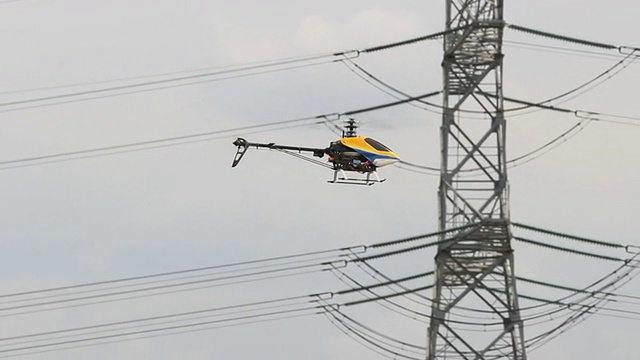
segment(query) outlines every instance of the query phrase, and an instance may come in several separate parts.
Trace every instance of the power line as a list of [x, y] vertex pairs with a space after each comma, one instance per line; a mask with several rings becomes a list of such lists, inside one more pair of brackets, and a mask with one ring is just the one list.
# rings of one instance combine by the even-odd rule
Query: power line
[[[177, 141], [220, 134], [229, 132], [246, 130], [321, 118], [328, 115], [289, 120], [261, 125], [250, 126], [224, 130], [151, 140], [147, 141], [68, 152], [0, 162], [1, 170], [15, 168], [14, 166], [5, 166], [11, 164], [53, 159], [79, 155], [123, 149]], [[406, 103], [420, 102], [430, 105], [435, 105], [424, 101], [425, 98], [439, 94], [439, 91], [416, 97], [412, 97], [382, 81], [351, 61], [353, 65], [368, 76], [384, 86], [400, 94], [406, 98], [393, 103], [376, 106], [368, 108], [345, 112], [343, 115], [353, 115], [365, 112], [377, 110]], [[585, 83], [569, 91], [540, 103], [532, 103], [506, 98], [505, 100], [521, 103], [526, 106], [520, 109], [530, 107], [537, 107], [543, 109], [567, 112], [572, 110], [564, 110], [557, 107], [543, 105], [543, 103], [556, 100], [572, 93], [590, 84], [604, 76], [621, 63], [619, 62], [611, 68]], [[560, 135], [550, 142], [526, 154], [509, 161], [513, 163], [536, 154], [555, 143], [565, 138], [566, 135], [577, 127], [578, 123], [567, 132]], [[439, 171], [436, 168], [405, 162], [406, 165], [432, 171]], [[285, 63], [311, 59], [312, 58], [293, 58], [280, 61], [280, 63]], [[633, 125], [626, 122], [621, 122], [604, 119], [592, 119], [598, 121]], [[577, 110], [573, 113], [600, 114], [592, 111]], [[608, 115], [617, 118], [640, 120], [636, 118], [622, 116]], [[29, 166], [51, 163], [52, 161], [28, 165]], [[348, 54], [348, 52], [341, 52], [330, 56]], [[273, 66], [270, 64], [261, 64], [253, 66]], [[184, 142], [177, 144], [165, 145], [170, 146], [190, 143]], [[329, 55], [316, 55], [314, 59]], [[208, 74], [198, 74], [193, 76], [208, 76]], [[166, 79], [161, 81], [173, 81], [176, 79]], [[133, 150], [138, 151], [146, 150], [151, 148]], [[209, 141], [215, 139], [204, 139], [203, 141]], [[165, 146], [154, 146], [153, 149]], [[438, 33], [431, 36], [439, 36]], [[230, 71], [238, 71], [236, 68]], [[135, 84], [131, 86], [142, 86]], [[97, 155], [105, 156], [110, 154]], [[61, 96], [71, 96], [67, 94]], [[117, 154], [123, 152], [113, 152]]]
[[128, 282], [136, 280], [144, 280], [153, 278], [169, 276], [210, 270], [249, 265], [272, 262], [282, 260], [303, 257], [307, 257], [311, 255], [328, 254], [337, 252], [339, 253], [346, 250], [341, 249], [312, 252], [255, 260], [233, 263], [222, 265], [216, 265], [189, 269], [130, 277], [115, 279], [65, 286], [27, 291], [19, 292], [15, 293], [1, 294], [0, 298], [5, 298], [45, 293], [50, 292], [76, 289], [86, 287], [111, 284], [124, 282]]
[[[260, 124], [244, 126], [220, 130], [211, 131], [191, 134], [171, 137], [160, 138], [149, 140], [109, 146], [86, 149], [74, 151], [59, 153], [36, 156], [11, 160], [0, 161], [0, 166], [12, 165], [18, 163], [31, 162], [78, 155], [82, 155], [92, 153], [99, 152], [151, 145], [210, 136], [263, 128], [281, 125], [285, 125], [304, 122], [316, 121], [325, 117], [323, 116], [317, 116], [291, 119]], [[325, 116], [333, 116], [328, 114]], [[3, 167], [0, 170], [5, 169]]]
[[625, 260], [621, 258], [615, 257], [583, 251], [559, 246], [537, 241], [530, 239], [517, 236], [514, 239], [521, 242], [546, 248], [574, 254], [579, 255], [585, 256], [597, 259], [618, 262], [624, 262]]
[[[638, 57], [633, 51], [625, 56], [619, 61], [596, 76], [581, 84], [560, 94], [540, 102], [521, 102], [524, 106], [508, 109], [504, 112], [514, 112], [531, 108], [554, 110], [570, 113], [570, 110], [563, 111], [554, 106], [545, 104], [566, 98], [562, 103], [585, 93], [591, 90], [612, 78], [623, 70], [630, 64], [627, 60], [635, 61]], [[592, 118], [583, 118], [569, 129], [542, 145], [524, 154], [508, 160], [506, 164], [510, 168], [526, 164], [542, 156], [570, 139], [586, 128]], [[353, 73], [363, 80], [377, 89], [397, 99], [410, 98], [410, 95], [389, 84], [351, 60], [342, 62]], [[397, 166], [401, 169], [431, 175], [431, 173], [413, 170], [418, 169], [439, 173], [440, 169], [430, 166], [420, 165], [402, 160], [401, 165], [406, 165], [413, 169]], [[442, 106], [423, 100], [416, 101], [438, 109], [441, 111], [433, 111], [413, 103], [414, 106], [424, 110], [441, 114]], [[465, 173], [479, 171], [479, 169], [464, 169]], [[511, 117], [525, 115], [525, 113], [511, 115]], [[610, 121], [614, 123], [628, 124], [624, 122]], [[469, 109], [468, 113], [478, 113]], [[460, 112], [468, 112], [461, 109]]]
[[620, 249], [627, 248], [631, 245], [624, 245], [607, 241], [600, 240], [577, 236], [555, 231], [553, 231], [530, 225], [523, 224], [518, 222], [512, 222], [511, 224], [516, 227], [519, 228], [545, 234], [568, 239], [605, 247]]
[[0, 349], [0, 354], [6, 354], [67, 345], [93, 341], [97, 341], [137, 335], [148, 334], [197, 327], [241, 321], [267, 317], [271, 317], [285, 314], [298, 313], [318, 313], [323, 308], [318, 305], [307, 305], [305, 306], [297, 307], [290, 309], [250, 315], [244, 315], [228, 318], [204, 321], [200, 321], [193, 323], [184, 324], [160, 327], [151, 329], [130, 331], [119, 333], [89, 337], [85, 338], [67, 340], [28, 346], [22, 346], [4, 349]]
[[306, 61], [330, 57], [334, 57], [332, 53], [315, 54], [267, 60], [242, 63], [231, 65], [210, 66], [184, 70], [155, 73], [155, 74], [142, 75], [114, 78], [103, 80], [88, 81], [57, 85], [44, 86], [32, 88], [5, 91], [1, 91], [0, 95], [5, 95], [34, 92], [38, 92], [46, 90], [50, 90], [79, 87], [86, 86], [121, 82], [133, 80], [157, 78], [183, 74], [196, 73], [204, 71], [220, 70], [227, 69], [225, 70], [239, 71], [246, 70], [248, 67], [261, 65], [262, 66], [273, 66], [288, 61]]
[[[183, 141], [192, 139], [201, 138], [209, 136], [242, 132], [249, 130], [265, 128], [281, 125], [284, 125], [278, 129], [286, 129], [294, 127], [296, 123], [309, 123], [314, 121], [313, 125], [324, 122], [330, 122], [332, 118], [339, 118], [342, 116], [350, 116], [384, 109], [409, 103], [422, 99], [434, 96], [441, 92], [437, 91], [398, 101], [376, 105], [370, 107], [352, 110], [341, 113], [330, 113], [307, 117], [279, 121], [220, 130], [162, 138], [103, 147], [93, 148], [67, 152], [30, 157], [10, 160], [0, 161], [0, 171], [20, 167], [13, 165], [24, 163], [31, 163], [27, 166], [33, 166], [50, 163], [50, 162], [33, 163], [37, 161], [67, 158], [71, 156], [84, 155], [116, 150], [144, 147], [139, 149], [131, 150], [126, 152], [147, 150], [170, 146], [182, 145], [192, 143], [195, 141]], [[201, 139], [196, 142], [216, 140], [222, 138], [213, 138], [211, 139]], [[120, 151], [108, 154], [102, 154], [97, 156], [103, 156], [121, 153]], [[77, 158], [65, 159], [65, 161], [75, 160]], [[150, 145], [157, 145], [152, 147], [147, 147]]]
[[[387, 251], [372, 257], [362, 257], [354, 259], [345, 259], [349, 255], [363, 253], [368, 249], [374, 250], [430, 238], [456, 230], [452, 229], [445, 232], [438, 232], [397, 240], [372, 244], [368, 246], [355, 246], [344, 248], [314, 252], [250, 261], [167, 272], [65, 286], [12, 293], [0, 295], [0, 298], [15, 298], [27, 296], [38, 295], [38, 297], [0, 303], [5, 305], [18, 302], [35, 301], [103, 291], [111, 292], [25, 304], [0, 307], [0, 312], [42, 306], [136, 293], [212, 282], [224, 280], [235, 280], [253, 276], [302, 270], [320, 268], [315, 271], [324, 271], [338, 264], [342, 265], [351, 262], [367, 261], [375, 258], [386, 257], [409, 252], [435, 246], [438, 242], [410, 248], [406, 248], [399, 251]], [[214, 273], [202, 275], [210, 277], [204, 279], [165, 284], [161, 283], [185, 279], [170, 278], [166, 280], [162, 278], [185, 274], [197, 273], [212, 270], [218, 270]], [[99, 286], [119, 284], [121, 283], [133, 283], [121, 286], [93, 289], [86, 291], [75, 291]], [[162, 281], [148, 281], [160, 277]], [[53, 293], [54, 295], [41, 296], [39, 295]]]
[[[25, 106], [16, 108], [0, 110], [0, 112], [14, 111], [79, 101], [92, 100], [143, 92], [214, 81], [224, 80], [239, 77], [261, 74], [269, 72], [286, 70], [329, 63], [360, 56], [360, 54], [392, 49], [438, 38], [456, 30], [456, 29], [445, 31], [385, 44], [370, 47], [362, 49], [353, 49], [331, 53], [301, 57], [288, 58], [265, 63], [252, 63], [252, 65], [238, 66], [230, 69], [173, 77], [169, 78], [101, 88], [46, 96], [0, 103], [0, 107], [10, 107], [35, 103], [73, 98], [73, 100], [61, 102], [57, 102], [32, 106]], [[181, 82], [230, 74], [240, 72], [247, 72], [236, 76], [210, 79], [202, 81], [170, 85], [164, 85]], [[131, 77], [106, 81], [109, 82], [130, 79], [136, 79], [145, 77]], [[101, 96], [76, 99], [75, 98], [95, 94], [105, 94]], [[297, 66], [291, 65], [310, 61], [313, 63]], [[119, 91], [139, 88], [143, 89], [126, 92]], [[179, 74], [183, 72], [165, 73], [171, 75]], [[282, 67], [278, 69], [262, 70], [275, 67]], [[103, 93], [118, 92], [110, 94]], [[59, 86], [65, 87], [70, 85]]]
[[[147, 92], [180, 87], [246, 77], [303, 68], [336, 62], [334, 60], [326, 60], [328, 61], [299, 65], [293, 65], [281, 68], [263, 70], [228, 76], [174, 84], [176, 82], [211, 76], [215, 74], [200, 74], [182, 77], [175, 79], [167, 79], [117, 86], [106, 88], [89, 90], [72, 93], [61, 94], [15, 101], [0, 103], [0, 108], [21, 105], [25, 105], [23, 106], [5, 109], [0, 110], [1, 113], [59, 105], [92, 100], [102, 99], [120, 96]], [[66, 99], [70, 97], [70, 100], [62, 101], [57, 101], [49, 103], [32, 105], [26, 105], [26, 104]], [[241, 71], [239, 70], [232, 70], [224, 72], [224, 71], [217, 73], [227, 73]], [[101, 94], [93, 97], [81, 97], [92, 94]], [[123, 92], [120, 90], [137, 89]], [[118, 91], [120, 92], [110, 93], [113, 91]]]
[[40, 307], [65, 303], [96, 299], [101, 298], [132, 294], [185, 286], [229, 280], [243, 279], [248, 277], [267, 274], [295, 272], [306, 269], [315, 269], [318, 273], [329, 269], [329, 264], [311, 264], [292, 266], [267, 270], [262, 270], [245, 274], [230, 275], [170, 284], [150, 286], [146, 287], [114, 291], [102, 294], [95, 294], [33, 303], [9, 306], [0, 308], [0, 312], [4, 312], [24, 309], [29, 308]]
[[610, 50], [621, 50], [625, 49], [634, 50], [639, 50], [639, 48], [626, 46], [616, 45], [588, 40], [544, 31], [531, 28], [523, 26], [512, 24], [507, 24], [506, 27], [514, 30], [557, 40], [564, 41], [576, 44], [599, 48]]
[[[565, 102], [589, 91], [609, 80], [626, 68], [634, 61], [638, 58], [634, 51], [625, 56], [614, 64], [595, 76], [580, 84], [560, 94], [538, 102], [522, 104], [525, 106], [506, 109], [503, 112], [508, 113], [516, 112], [530, 108], [544, 109], [548, 106], [553, 108], [553, 105], [544, 105], [575, 94], [577, 95], [567, 99], [561, 103]], [[379, 90], [397, 99], [404, 98], [410, 98], [410, 95], [382, 80], [356, 63], [351, 59], [346, 59], [343, 63], [355, 74], [362, 79]], [[442, 106], [423, 100], [416, 101], [439, 110], [437, 113], [441, 115], [443, 110]], [[483, 112], [472, 110], [460, 109], [460, 111], [472, 114], [483, 114]], [[427, 108], [421, 107], [414, 104], [414, 105], [424, 110], [431, 111]], [[512, 114], [510, 117], [520, 116], [525, 114]], [[486, 96], [491, 95], [481, 92], [478, 93]], [[398, 94], [394, 96], [391, 92]]]
[[619, 53], [602, 52], [585, 50], [566, 47], [554, 46], [528, 42], [504, 40], [504, 44], [508, 46], [522, 49], [538, 51], [550, 53], [556, 53], [566, 55], [571, 55], [589, 58], [605, 60], [618, 59], [626, 55]]
[[[69, 345], [73, 347], [86, 342], [120, 339], [126, 341], [128, 337], [174, 331], [181, 331], [191, 328], [240, 325], [244, 321], [288, 315], [293, 316], [298, 313], [308, 315], [326, 314], [327, 306], [315, 306], [316, 298], [334, 299], [332, 297], [364, 292], [375, 295], [362, 300], [336, 302], [331, 308], [355, 306], [367, 303], [382, 301], [411, 294], [415, 294], [419, 291], [429, 289], [432, 285], [383, 294], [371, 293], [372, 289], [394, 285], [431, 275], [429, 272], [380, 282], [372, 285], [364, 285], [336, 292], [326, 292], [286, 298], [207, 309], [106, 323], [73, 328], [19, 335], [1, 339], [0, 342], [17, 340], [54, 335], [55, 338], [32, 340], [40, 342], [45, 341], [50, 342], [29, 345], [33, 341], [9, 344], [4, 346], [14, 346], [0, 351], [12, 356], [39, 349], [58, 350], [49, 348]], [[567, 289], [575, 293], [586, 293], [589, 299], [594, 292], [605, 294], [605, 290], [622, 279], [631, 280], [626, 274], [633, 269], [628, 268], [624, 274], [618, 274], [617, 278], [602, 285], [597, 289], [588, 291], [589, 288], [603, 282], [603, 280], [598, 281], [583, 290], [577, 289]], [[400, 245], [417, 239], [408, 238], [389, 242], [384, 242], [365, 247], [352, 247], [329, 251], [361, 252], [368, 248], [372, 249], [395, 245]], [[360, 328], [359, 333], [371, 339], [384, 335], [370, 328], [359, 327], [352, 318], [351, 324]], [[524, 316], [522, 321], [529, 321], [561, 311], [573, 310], [566, 307], [533, 316]], [[581, 301], [564, 302], [554, 301], [552, 305], [572, 305], [594, 309], [593, 305], [585, 304]], [[203, 321], [207, 318], [206, 313], [224, 311], [229, 317]], [[485, 322], [480, 323], [460, 322], [478, 326], [503, 326], [502, 322]], [[68, 334], [81, 331], [80, 338], [58, 341], [71, 336], [57, 336], [63, 334]], [[618, 309], [601, 306], [599, 309], [625, 313], [631, 313], [624, 309]], [[141, 323], [160, 320], [164, 322], [130, 327], [128, 325]], [[110, 330], [106, 335], [96, 335], [106, 333], [102, 329], [121, 326], [126, 324], [127, 327]], [[389, 341], [386, 345], [400, 344], [404, 342], [395, 342], [393, 338], [385, 338]], [[199, 317], [181, 320], [175, 318], [197, 315]], [[164, 325], [186, 321], [190, 322], [169, 326]], [[151, 325], [151, 329], [137, 330]], [[347, 261], [358, 263], [357, 258]], [[309, 254], [324, 254], [324, 251]], [[236, 264], [255, 263], [251, 261]], [[253, 310], [252, 306], [260, 306]], [[413, 310], [405, 308], [408, 312]], [[617, 270], [611, 274], [617, 274]], [[607, 294], [615, 294], [608, 291]]]

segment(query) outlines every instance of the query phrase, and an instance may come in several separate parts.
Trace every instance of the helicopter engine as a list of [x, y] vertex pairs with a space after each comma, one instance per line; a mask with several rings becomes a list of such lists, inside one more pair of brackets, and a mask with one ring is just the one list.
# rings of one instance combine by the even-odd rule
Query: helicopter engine
[[331, 143], [326, 152], [329, 154], [329, 162], [333, 163], [334, 169], [337, 170], [345, 170], [354, 171], [362, 173], [368, 173], [375, 170], [375, 165], [362, 154], [344, 145], [339, 140]]

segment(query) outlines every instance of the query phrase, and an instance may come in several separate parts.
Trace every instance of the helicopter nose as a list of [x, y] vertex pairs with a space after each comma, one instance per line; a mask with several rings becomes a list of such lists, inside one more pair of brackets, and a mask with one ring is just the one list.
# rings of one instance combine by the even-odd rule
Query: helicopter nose
[[397, 162], [400, 160], [397, 158], [377, 158], [379, 159], [375, 159], [373, 162], [376, 167], [381, 167], [386, 166]]

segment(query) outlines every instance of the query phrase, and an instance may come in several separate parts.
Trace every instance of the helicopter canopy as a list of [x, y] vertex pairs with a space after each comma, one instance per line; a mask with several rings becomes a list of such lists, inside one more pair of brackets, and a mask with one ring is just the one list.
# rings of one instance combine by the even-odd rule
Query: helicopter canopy
[[340, 140], [341, 144], [350, 148], [358, 152], [378, 167], [394, 163], [400, 160], [399, 156], [392, 151], [391, 149], [379, 142], [369, 137], [363, 136], [356, 136], [354, 137], [345, 137]]

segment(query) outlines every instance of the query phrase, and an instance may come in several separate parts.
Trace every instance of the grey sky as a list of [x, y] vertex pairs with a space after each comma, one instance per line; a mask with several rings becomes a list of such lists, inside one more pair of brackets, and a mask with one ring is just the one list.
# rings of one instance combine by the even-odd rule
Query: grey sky
[[[391, 168], [379, 170], [388, 182], [368, 188], [327, 185], [330, 172], [276, 152], [250, 151], [236, 169], [229, 168], [235, 151], [231, 143], [237, 133], [224, 139], [159, 149], [0, 171], [0, 245], [1, 293], [145, 274], [389, 240], [436, 230], [437, 178]], [[301, 1], [35, 0], [0, 4], [0, 103], [100, 87], [104, 84], [18, 93], [7, 92], [198, 69], [359, 48], [440, 31], [444, 26], [444, 1]], [[217, 130], [361, 108], [395, 100], [359, 79], [340, 63], [95, 100], [5, 112], [12, 107], [0, 107], [0, 161]], [[593, 122], [572, 139], [539, 159], [510, 170], [512, 219], [520, 222], [622, 243], [640, 243], [636, 236], [640, 175], [636, 165], [640, 127]], [[214, 358], [323, 359], [382, 358], [345, 336], [322, 316], [318, 316], [36, 355], [27, 359], [193, 359]], [[61, 328], [345, 288], [339, 281], [323, 274], [235, 287], [181, 293], [99, 306], [3, 318], [0, 337]], [[640, 4], [632, 1], [505, 1], [506, 22], [618, 45], [640, 46], [637, 18]], [[531, 101], [549, 98], [581, 84], [614, 64], [616, 60], [566, 54], [514, 44], [520, 42], [569, 47], [565, 44], [507, 30], [505, 50], [505, 95]], [[407, 161], [438, 167], [440, 114], [406, 106], [363, 114], [361, 132], [384, 142]], [[535, 359], [636, 359], [638, 351], [636, 321], [595, 316], [530, 356]], [[356, 62], [389, 83], [413, 95], [441, 89], [441, 44], [432, 42], [361, 56]], [[516, 274], [579, 288], [612, 270], [614, 265], [516, 244]], [[640, 116], [637, 106], [639, 64], [633, 63], [617, 76], [561, 106], [629, 116]], [[577, 123], [576, 117], [540, 111], [508, 119], [508, 158], [512, 158], [538, 147]], [[353, 311], [358, 320], [404, 340], [424, 345], [427, 326], [399, 318], [372, 305]], [[336, 137], [328, 128], [318, 125], [245, 136], [249, 139], [323, 147]], [[433, 268], [433, 251], [383, 264], [393, 275], [423, 272]], [[640, 295], [637, 281], [620, 292]]]

